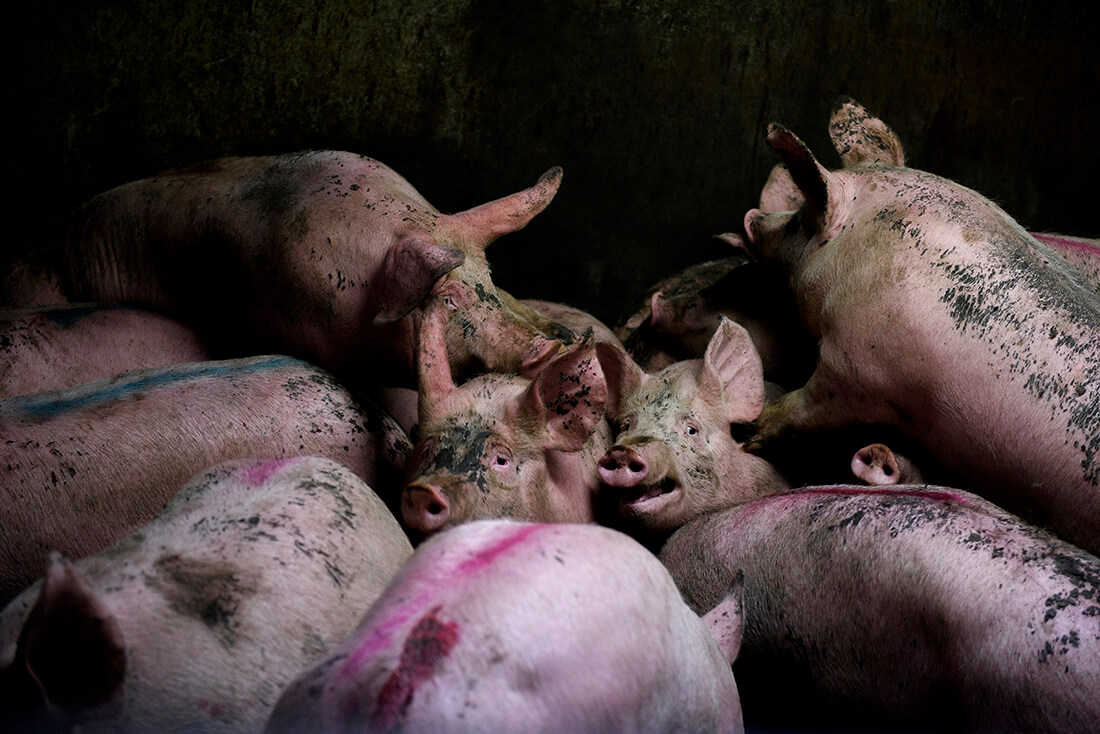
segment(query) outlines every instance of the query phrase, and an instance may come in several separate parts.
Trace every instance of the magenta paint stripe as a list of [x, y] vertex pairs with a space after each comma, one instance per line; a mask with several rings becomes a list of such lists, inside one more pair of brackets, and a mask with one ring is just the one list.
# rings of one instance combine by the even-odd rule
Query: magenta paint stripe
[[939, 489], [896, 489], [872, 487], [854, 487], [843, 485], [811, 487], [766, 496], [756, 501], [781, 500], [785, 498], [797, 497], [803, 495], [867, 496], [902, 496], [922, 498], [940, 501], [950, 501], [969, 505], [969, 498], [949, 490]]
[[1087, 251], [1096, 254], [1100, 254], [1100, 247], [1096, 243], [1081, 239], [1060, 237], [1048, 234], [1036, 233], [1031, 233], [1033, 237], [1045, 243], [1067, 249], [1075, 249]]
[[251, 465], [243, 469], [239, 475], [244, 482], [252, 486], [259, 486], [264, 484], [277, 471], [286, 465], [294, 462], [299, 457], [286, 457], [274, 459], [258, 464]]
[[[396, 608], [390, 617], [374, 626], [369, 636], [349, 657], [337, 675], [337, 679], [343, 679], [356, 673], [361, 661], [390, 646], [394, 633], [436, 599], [438, 589], [432, 588]], [[546, 526], [538, 524], [523, 526], [461, 563], [448, 575], [448, 579], [464, 578], [484, 569], [509, 550], [526, 540], [533, 534]]]

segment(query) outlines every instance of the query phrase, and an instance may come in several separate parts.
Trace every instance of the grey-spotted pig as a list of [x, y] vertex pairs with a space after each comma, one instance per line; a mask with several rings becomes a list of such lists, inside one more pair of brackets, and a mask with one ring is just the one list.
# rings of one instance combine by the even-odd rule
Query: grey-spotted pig
[[48, 552], [56, 548], [75, 558], [97, 552], [151, 520], [184, 482], [205, 467], [229, 459], [258, 456], [281, 457], [316, 454], [341, 461], [395, 504], [409, 441], [395, 421], [368, 403], [361, 403], [328, 372], [299, 360], [276, 355], [237, 360], [194, 363], [131, 372], [64, 390], [0, 400], [0, 603], [6, 602], [40, 574]]
[[303, 734], [307, 732], [626, 732], [742, 732], [738, 690], [730, 669], [740, 638], [740, 587], [734, 585], [703, 621], [686, 607], [667, 572], [652, 554], [623, 534], [601, 526], [480, 521], [451, 529], [424, 542], [343, 646], [292, 684], [277, 703], [267, 729], [268, 734]]
[[802, 141], [777, 124], [768, 128], [767, 143], [779, 152], [804, 201], [797, 211], [750, 210], [745, 217], [749, 248], [759, 257], [788, 267], [801, 316], [819, 344], [819, 361], [808, 383], [763, 409], [749, 450], [762, 451], [795, 434], [864, 422], [897, 425], [970, 488], [1091, 552], [1100, 552], [1100, 297], [1081, 272], [1028, 233], [992, 202], [969, 189], [931, 174], [906, 168], [900, 142], [888, 127], [855, 102], [844, 98], [833, 114], [829, 132], [845, 166], [831, 173], [819, 164]]
[[837, 485], [783, 492], [695, 519], [674, 533], [659, 553], [692, 609], [704, 610], [721, 598], [731, 577], [744, 574], [744, 637], [735, 670], [745, 706], [746, 726], [764, 729], [1026, 732], [1100, 732], [1100, 560], [972, 494], [935, 486], [900, 486], [883, 489]]
[[1031, 232], [1034, 238], [1047, 245], [1059, 253], [1082, 273], [1095, 290], [1100, 294], [1100, 240], [1050, 233]]
[[610, 445], [610, 432], [603, 414], [607, 388], [591, 335], [549, 361], [530, 379], [515, 375], [493, 374], [478, 376], [457, 387], [452, 380], [443, 337], [443, 315], [435, 308], [426, 312], [421, 330], [418, 439], [408, 462], [400, 510], [407, 529], [422, 536], [474, 519], [503, 518], [549, 522], [587, 522], [595, 519], [598, 481], [595, 462]]
[[209, 359], [209, 354], [193, 330], [174, 320], [148, 310], [115, 304], [82, 304], [49, 308], [0, 311], [0, 398], [51, 391], [134, 370]]
[[632, 533], [658, 535], [676, 528], [691, 517], [787, 488], [788, 484], [769, 462], [746, 452], [731, 433], [731, 424], [749, 423], [757, 416], [764, 401], [764, 384], [760, 360], [745, 329], [724, 317], [701, 359], [678, 362], [651, 376], [621, 350], [598, 344], [599, 357], [608, 382], [608, 417], [618, 430], [613, 446], [599, 459], [598, 471], [605, 495], [617, 495], [618, 515]]
[[21, 731], [48, 731], [48, 724], [87, 732], [260, 732], [281, 691], [304, 669], [322, 659], [353, 632], [365, 609], [379, 596], [413, 550], [394, 517], [370, 487], [339, 463], [315, 457], [226, 462], [207, 469], [188, 482], [155, 520], [101, 553], [73, 562], [55, 551], [44, 565], [47, 574], [0, 612], [0, 700], [6, 719]]
[[413, 312], [430, 298], [443, 299], [454, 308], [448, 331], [449, 351], [456, 372], [481, 366], [505, 372], [536, 364], [557, 346], [539, 331], [550, 328], [549, 321], [493, 286], [484, 249], [497, 237], [520, 229], [550, 203], [561, 181], [561, 168], [550, 169], [533, 187], [453, 215], [441, 214], [402, 177], [377, 160], [347, 152], [309, 151], [279, 156], [225, 158], [122, 185], [92, 199], [45, 233], [10, 275], [4, 290], [14, 308], [85, 301], [121, 301], [154, 307], [196, 329], [219, 358], [279, 352], [305, 358], [340, 374], [415, 387]]

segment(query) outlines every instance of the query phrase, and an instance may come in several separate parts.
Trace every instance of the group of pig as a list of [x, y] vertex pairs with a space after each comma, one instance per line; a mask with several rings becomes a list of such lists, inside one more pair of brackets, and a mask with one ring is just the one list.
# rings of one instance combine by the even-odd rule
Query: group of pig
[[752, 728], [1100, 732], [1100, 246], [1093, 240], [1028, 232], [988, 199], [951, 181], [907, 167], [896, 133], [855, 101], [841, 97], [828, 124], [842, 167], [828, 171], [793, 132], [771, 124], [765, 140], [781, 157], [739, 232], [722, 234], [732, 254], [665, 279], [615, 331], [571, 306], [516, 298], [493, 285], [484, 251], [493, 240], [523, 227], [552, 201], [563, 174], [554, 168], [528, 189], [453, 215], [440, 214], [395, 172], [372, 158], [332, 151], [217, 160], [110, 189], [44, 230], [4, 279], [0, 355], [0, 730], [261, 732], [438, 731], [734, 732]]

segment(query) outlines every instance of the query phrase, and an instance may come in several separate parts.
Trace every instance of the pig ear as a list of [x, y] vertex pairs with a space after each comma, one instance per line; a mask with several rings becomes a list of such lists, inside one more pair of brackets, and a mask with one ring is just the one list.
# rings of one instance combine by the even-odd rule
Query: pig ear
[[773, 123], [767, 128], [767, 144], [778, 152], [783, 159], [792, 179], [804, 198], [804, 209], [823, 228], [827, 228], [829, 211], [829, 183], [831, 176], [816, 160], [810, 150], [798, 137], [782, 126]]
[[893, 451], [883, 444], [872, 444], [859, 449], [854, 455], [851, 462], [851, 468], [855, 476], [867, 484], [874, 486], [886, 486], [898, 484], [901, 476], [901, 469]]
[[562, 167], [554, 167], [542, 175], [535, 185], [530, 188], [457, 214], [453, 215], [456, 220], [462, 223], [472, 244], [482, 249], [501, 236], [521, 229], [536, 215], [546, 208], [555, 195], [560, 185], [563, 174]]
[[601, 342], [596, 344], [597, 354], [606, 379], [608, 397], [606, 411], [609, 418], [615, 419], [621, 416], [626, 398], [636, 392], [647, 378], [646, 373], [626, 351], [616, 345]]
[[766, 183], [761, 193], [760, 204], [760, 209], [765, 212], [775, 212], [796, 211], [802, 207], [805, 202], [805, 197], [795, 182], [788, 168], [783, 164], [777, 164], [772, 170]]
[[727, 411], [726, 418], [730, 423], [745, 423], [756, 419], [763, 407], [764, 387], [762, 364], [751, 338], [743, 327], [723, 316], [704, 354], [701, 375], [701, 387], [705, 393], [719, 396]]
[[713, 637], [731, 665], [736, 660], [741, 644], [743, 633], [743, 600], [744, 574], [743, 570], [738, 570], [724, 598], [713, 608], [704, 615], [703, 620]]
[[126, 668], [124, 641], [117, 622], [79, 574], [68, 559], [55, 550], [49, 556], [46, 575], [37, 602], [29, 614], [18, 644], [17, 659], [23, 660], [26, 670], [50, 703], [73, 713], [113, 701], [121, 694]]
[[387, 250], [375, 282], [370, 284], [367, 309], [374, 314], [374, 324], [379, 325], [400, 319], [422, 304], [426, 300], [437, 281], [464, 262], [465, 254], [460, 250], [442, 247], [422, 237], [412, 236], [400, 239]]
[[437, 415], [448, 411], [445, 405], [449, 397], [456, 389], [452, 377], [446, 343], [446, 331], [448, 316], [446, 306], [436, 301], [427, 307], [421, 315], [417, 336], [418, 406], [418, 422], [423, 425]]
[[543, 415], [550, 440], [547, 448], [572, 452], [582, 448], [603, 417], [607, 398], [607, 385], [596, 351], [591, 328], [582, 340], [565, 352], [559, 355], [538, 372], [522, 399], [524, 409], [523, 414]]
[[862, 164], [879, 164], [901, 167], [905, 165], [903, 147], [895, 133], [881, 120], [871, 116], [861, 104], [844, 95], [837, 100], [832, 113], [829, 127], [830, 137], [846, 169]]

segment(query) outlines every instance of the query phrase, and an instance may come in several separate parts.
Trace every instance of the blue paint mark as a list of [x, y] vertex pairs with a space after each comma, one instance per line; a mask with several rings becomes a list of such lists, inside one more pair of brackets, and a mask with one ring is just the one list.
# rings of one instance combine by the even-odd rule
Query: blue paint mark
[[51, 309], [40, 312], [50, 323], [61, 328], [68, 328], [89, 316], [100, 312], [125, 309], [136, 310], [132, 307], [121, 305], [91, 304], [61, 308]]
[[[0, 414], [30, 422], [41, 422], [59, 417], [69, 412], [85, 410], [129, 397], [139, 392], [167, 388], [183, 382], [205, 378], [228, 378], [268, 371], [275, 371], [294, 366], [302, 366], [312, 369], [317, 369], [303, 360], [284, 356], [274, 356], [244, 363], [233, 360], [204, 362], [174, 367], [168, 370], [142, 374], [125, 378], [112, 378], [76, 388], [0, 400]], [[97, 383], [105, 385], [97, 389], [88, 389]]]

